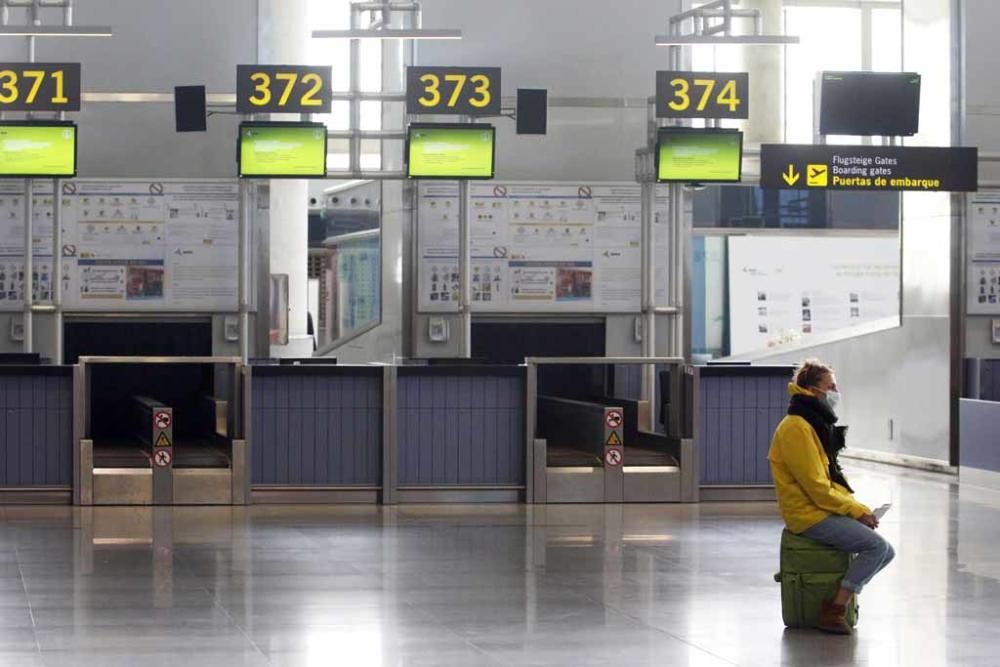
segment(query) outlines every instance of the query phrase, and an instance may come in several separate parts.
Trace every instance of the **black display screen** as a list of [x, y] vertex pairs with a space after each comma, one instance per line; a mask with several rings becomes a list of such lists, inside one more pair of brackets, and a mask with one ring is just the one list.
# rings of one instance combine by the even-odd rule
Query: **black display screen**
[[833, 72], [823, 72], [821, 76], [820, 107], [820, 134], [826, 135], [909, 136], [917, 134], [919, 121], [920, 75], [913, 73]]

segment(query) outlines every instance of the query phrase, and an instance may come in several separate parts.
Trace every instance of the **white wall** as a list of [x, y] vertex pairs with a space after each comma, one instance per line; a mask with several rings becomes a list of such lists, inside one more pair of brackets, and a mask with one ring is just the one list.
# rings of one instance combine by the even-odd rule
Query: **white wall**
[[[978, 146], [982, 153], [1000, 153], [1000, 88], [997, 84], [996, 61], [996, 48], [997, 28], [1000, 24], [1000, 4], [994, 0], [960, 0], [958, 4], [961, 18], [960, 28], [964, 36], [962, 57], [964, 62], [962, 87], [965, 97], [962, 137], [964, 145]], [[990, 317], [970, 316], [965, 319], [965, 356], [971, 358], [1000, 358], [1000, 347], [991, 342]], [[980, 181], [1000, 182], [1000, 162], [980, 162]]]

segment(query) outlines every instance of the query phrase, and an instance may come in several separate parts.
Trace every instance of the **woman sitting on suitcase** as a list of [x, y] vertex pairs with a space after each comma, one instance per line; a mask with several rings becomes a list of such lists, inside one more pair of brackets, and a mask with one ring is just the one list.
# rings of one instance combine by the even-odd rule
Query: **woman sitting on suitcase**
[[768, 455], [782, 517], [790, 531], [857, 555], [843, 578], [836, 598], [823, 602], [818, 629], [831, 633], [850, 634], [851, 630], [845, 619], [845, 612], [852, 595], [858, 594], [869, 581], [892, 560], [895, 554], [890, 544], [875, 531], [879, 522], [869, 508], [854, 499], [853, 493], [836, 460], [837, 453], [844, 445], [844, 429], [836, 426], [836, 410], [840, 397], [832, 368], [814, 360], [807, 360], [796, 370], [793, 381], [789, 386], [790, 402], [787, 415], [777, 427]]

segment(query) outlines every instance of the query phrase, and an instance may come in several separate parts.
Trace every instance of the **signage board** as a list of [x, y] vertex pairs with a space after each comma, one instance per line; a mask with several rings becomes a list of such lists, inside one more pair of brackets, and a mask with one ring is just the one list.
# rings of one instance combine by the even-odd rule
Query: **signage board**
[[0, 63], [0, 111], [79, 111], [81, 106], [81, 63]]
[[77, 129], [74, 123], [60, 121], [0, 121], [0, 177], [72, 177], [76, 174]]
[[775, 189], [813, 189], [891, 191], [964, 192], [976, 191], [978, 178], [978, 152], [976, 148], [958, 147], [851, 146], [819, 145], [764, 144], [761, 148], [760, 187]]
[[677, 71], [658, 71], [656, 77], [656, 118], [716, 118], [747, 119], [749, 114], [749, 73], [732, 73]]
[[238, 113], [330, 113], [332, 106], [332, 66], [274, 65], [237, 65], [237, 95], [236, 108]]
[[471, 116], [482, 115], [499, 115], [501, 111], [501, 69], [494, 67], [473, 68], [467, 67], [421, 67], [409, 66], [407, 72], [406, 113], [412, 114], [461, 115]]

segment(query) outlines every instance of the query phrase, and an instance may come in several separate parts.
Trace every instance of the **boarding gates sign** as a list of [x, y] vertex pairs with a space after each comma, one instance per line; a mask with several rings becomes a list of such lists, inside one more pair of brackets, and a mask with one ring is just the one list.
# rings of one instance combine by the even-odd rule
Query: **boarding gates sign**
[[976, 192], [978, 177], [978, 152], [976, 148], [956, 147], [851, 146], [820, 145], [764, 144], [761, 148], [761, 188], [806, 190], [815, 189], [840, 190], [953, 192]]

